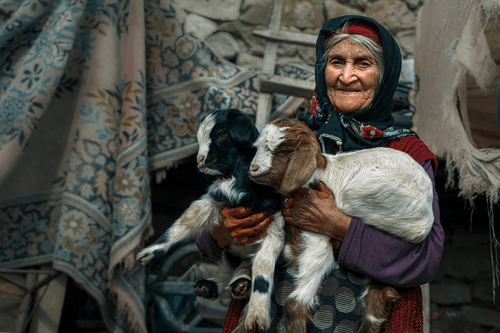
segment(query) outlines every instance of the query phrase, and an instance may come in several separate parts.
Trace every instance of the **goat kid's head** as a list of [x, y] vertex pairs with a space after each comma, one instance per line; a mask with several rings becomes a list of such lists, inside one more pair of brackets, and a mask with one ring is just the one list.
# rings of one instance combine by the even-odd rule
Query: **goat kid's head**
[[251, 179], [257, 183], [270, 186], [276, 189], [282, 194], [288, 194], [306, 185], [311, 179], [318, 167], [324, 167], [325, 163], [320, 148], [312, 131], [303, 123], [295, 119], [278, 119], [265, 126], [254, 145], [258, 150], [251, 164], [249, 172]]
[[197, 139], [199, 144], [199, 148], [197, 156], [197, 162], [199, 170], [206, 174], [217, 176], [225, 176], [229, 174], [233, 171], [237, 159], [241, 157], [242, 152], [253, 153], [255, 150], [253, 144], [257, 138], [259, 133], [249, 117], [241, 111], [234, 109], [225, 109], [216, 111], [208, 115], [200, 125], [197, 134]]

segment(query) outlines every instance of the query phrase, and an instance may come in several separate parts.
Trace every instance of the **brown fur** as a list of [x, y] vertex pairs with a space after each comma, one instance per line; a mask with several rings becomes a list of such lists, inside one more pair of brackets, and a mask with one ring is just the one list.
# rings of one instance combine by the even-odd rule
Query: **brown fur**
[[[273, 173], [273, 184], [279, 185], [280, 193], [287, 194], [292, 192], [303, 186], [311, 177], [317, 169], [324, 169], [326, 166], [326, 159], [322, 156], [320, 148], [312, 131], [303, 123], [295, 119], [278, 119], [272, 123], [279, 127], [289, 127], [286, 131], [286, 138], [282, 144], [278, 146], [272, 163], [273, 167], [269, 173]], [[284, 151], [288, 151], [288, 154], [280, 154]]]
[[292, 225], [287, 223], [285, 226], [286, 230], [286, 243], [290, 246], [291, 252], [292, 258], [293, 256], [292, 262], [296, 263], [297, 265], [297, 259], [301, 251], [302, 242], [303, 242], [300, 234], [301, 230], [301, 229]]
[[[280, 190], [281, 194], [288, 194], [304, 186], [311, 178], [317, 169], [325, 169], [327, 165], [327, 160], [322, 154], [321, 149], [312, 131], [303, 123], [295, 119], [277, 119], [271, 123], [278, 127], [287, 127], [285, 134], [285, 139], [276, 149], [273, 154], [272, 168], [266, 174], [262, 175], [259, 182], [263, 182]], [[393, 305], [400, 297], [394, 288], [376, 281], [370, 281], [370, 290], [364, 300], [366, 305], [365, 314], [369, 314], [378, 319], [387, 319]], [[312, 310], [289, 298], [285, 303], [284, 309], [288, 332], [306, 332], [307, 323], [312, 319]], [[292, 227], [287, 230], [287, 243], [291, 249], [291, 255], [297, 259], [301, 252], [301, 240], [299, 229]], [[368, 321], [364, 318], [360, 332], [378, 333], [384, 323], [376, 324]], [[334, 246], [336, 252], [341, 249]]]
[[300, 303], [293, 299], [287, 299], [285, 303], [284, 309], [284, 313], [286, 325], [287, 332], [292, 332], [296, 333], [307, 332], [307, 324], [312, 320], [311, 311], [301, 303]]
[[309, 309], [302, 304], [293, 299], [287, 299], [284, 305], [284, 315], [286, 322], [287, 332], [292, 332], [296, 333], [307, 332], [307, 324], [312, 321], [311, 311], [309, 311], [313, 309]]
[[[390, 312], [393, 306], [400, 297], [399, 293], [392, 287], [374, 280], [370, 284], [370, 290], [365, 297], [365, 314], [369, 313], [377, 318], [383, 318], [387, 319]], [[360, 332], [379, 333], [384, 323], [379, 324], [370, 322], [364, 318]]]

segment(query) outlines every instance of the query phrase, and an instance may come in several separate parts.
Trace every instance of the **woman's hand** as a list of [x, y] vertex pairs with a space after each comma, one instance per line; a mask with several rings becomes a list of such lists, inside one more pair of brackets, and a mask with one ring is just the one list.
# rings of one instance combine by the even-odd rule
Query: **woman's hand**
[[253, 213], [253, 211], [245, 207], [234, 207], [236, 208], [223, 207], [221, 212], [222, 222], [216, 229], [212, 229], [210, 232], [212, 236], [220, 248], [224, 248], [233, 242], [236, 245], [248, 245], [260, 239], [264, 234], [268, 225], [274, 218], [271, 211], [258, 213]]
[[301, 189], [292, 193], [292, 198], [282, 198], [282, 213], [286, 222], [304, 230], [318, 233], [326, 235], [336, 240], [343, 241], [351, 221], [351, 218], [338, 209], [335, 203], [335, 199], [332, 192], [321, 180], [317, 185], [317, 189]]

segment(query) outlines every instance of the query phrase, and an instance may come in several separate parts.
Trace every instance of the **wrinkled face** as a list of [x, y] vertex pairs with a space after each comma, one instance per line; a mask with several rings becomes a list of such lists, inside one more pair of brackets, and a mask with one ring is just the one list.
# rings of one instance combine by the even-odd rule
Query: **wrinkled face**
[[340, 113], [349, 114], [355, 111], [368, 107], [373, 100], [379, 78], [379, 69], [371, 53], [364, 47], [356, 43], [349, 39], [344, 39], [336, 44], [330, 49], [328, 59], [325, 70], [325, 78], [327, 89], [327, 93], [331, 103], [335, 106]]

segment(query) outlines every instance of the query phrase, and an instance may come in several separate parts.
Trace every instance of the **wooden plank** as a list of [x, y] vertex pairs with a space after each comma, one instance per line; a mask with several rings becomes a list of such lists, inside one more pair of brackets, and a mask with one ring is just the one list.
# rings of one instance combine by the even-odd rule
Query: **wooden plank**
[[255, 35], [277, 43], [282, 42], [303, 46], [311, 47], [315, 47], [316, 43], [317, 36], [311, 34], [299, 33], [277, 30], [257, 30], [253, 31], [254, 36]]
[[283, 0], [274, 0], [274, 5], [269, 24], [269, 29], [272, 30], [279, 30], [281, 25], [281, 16], [282, 10]]
[[260, 93], [259, 95], [258, 102], [258, 106], [255, 124], [256, 127], [260, 132], [269, 120], [271, 107], [272, 107], [272, 95], [267, 93]]
[[313, 94], [315, 85], [314, 81], [309, 81], [294, 79], [286, 77], [280, 76], [272, 76], [262, 81], [260, 87], [260, 92], [283, 94], [293, 96], [301, 97], [307, 99], [311, 99]]

